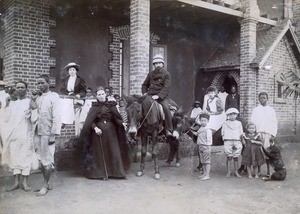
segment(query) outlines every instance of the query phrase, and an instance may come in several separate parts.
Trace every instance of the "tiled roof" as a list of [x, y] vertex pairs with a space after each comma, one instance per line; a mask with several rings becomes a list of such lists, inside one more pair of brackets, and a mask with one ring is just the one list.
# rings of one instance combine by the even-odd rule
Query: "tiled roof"
[[226, 40], [227, 41], [223, 41], [219, 48], [216, 51], [202, 67], [203, 70], [212, 70], [215, 68], [219, 68], [224, 67], [224, 68], [228, 67], [232, 67], [239, 66], [240, 60], [240, 32], [238, 31], [234, 31], [236, 32], [231, 33]]
[[280, 25], [270, 28], [262, 30], [257, 31], [257, 38], [256, 49], [257, 53], [256, 54], [256, 58], [253, 59], [252, 63], [259, 63], [262, 59], [278, 37], [285, 27], [286, 26], [286, 22], [285, 22]]
[[[240, 31], [234, 31], [228, 37], [227, 42], [217, 49], [217, 50], [202, 67], [202, 70], [207, 71], [221, 70], [234, 69], [239, 68], [240, 64]], [[257, 48], [257, 52], [256, 57], [251, 64], [257, 64], [261, 61], [280, 34], [286, 26], [286, 22], [274, 27], [260, 30], [257, 31], [257, 42], [256, 44]]]

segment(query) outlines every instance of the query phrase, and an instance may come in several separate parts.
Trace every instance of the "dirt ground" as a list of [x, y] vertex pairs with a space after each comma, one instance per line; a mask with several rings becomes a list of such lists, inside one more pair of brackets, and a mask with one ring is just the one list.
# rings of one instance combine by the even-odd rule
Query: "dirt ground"
[[[241, 178], [226, 178], [225, 154], [221, 152], [212, 154], [212, 162], [211, 179], [207, 181], [201, 181], [197, 178], [199, 174], [193, 171], [198, 162], [196, 157], [190, 157], [182, 159], [180, 167], [160, 167], [161, 180], [153, 180], [153, 162], [148, 162], [146, 166], [145, 175], [141, 177], [136, 177], [135, 173], [139, 165], [134, 162], [126, 180], [111, 179], [107, 181], [86, 179], [74, 171], [55, 172], [52, 177], [53, 189], [45, 197], [37, 197], [33, 191], [25, 192], [20, 189], [10, 192], [5, 192], [5, 188], [13, 183], [12, 177], [4, 177], [0, 179], [0, 214], [37, 213], [109, 213], [137, 213], [150, 214], [162, 213], [166, 214], [173, 213], [185, 214], [208, 213], [273, 213], [300, 213], [300, 204], [299, 159], [300, 143], [286, 143], [281, 145], [283, 152], [283, 158], [288, 171], [286, 181], [278, 181], [266, 182], [260, 179], [248, 179], [245, 175]], [[42, 176], [39, 172], [30, 176], [30, 184], [33, 189], [38, 189], [42, 184]], [[164, 165], [164, 161], [160, 161], [160, 165]], [[266, 171], [264, 166], [262, 173]]]

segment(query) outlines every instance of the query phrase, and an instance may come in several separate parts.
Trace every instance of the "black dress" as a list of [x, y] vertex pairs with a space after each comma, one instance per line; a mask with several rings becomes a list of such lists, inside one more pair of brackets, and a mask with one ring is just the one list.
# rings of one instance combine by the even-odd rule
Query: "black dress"
[[[122, 118], [116, 107], [116, 102], [112, 101], [103, 102], [94, 102], [89, 112], [81, 133], [80, 139], [84, 150], [84, 166], [85, 176], [88, 178], [106, 178], [110, 177], [119, 178], [125, 178], [127, 169], [129, 168], [129, 147], [128, 145], [124, 127], [122, 123]], [[100, 128], [103, 132], [100, 136], [95, 133], [94, 128], [96, 127]]]
[[265, 162], [265, 160], [261, 146], [251, 142], [251, 140], [260, 141], [261, 141], [260, 136], [259, 134], [255, 134], [254, 136], [250, 136], [247, 134], [243, 134], [242, 139], [246, 144], [243, 150], [242, 155], [242, 165], [255, 166], [260, 166], [264, 164]]

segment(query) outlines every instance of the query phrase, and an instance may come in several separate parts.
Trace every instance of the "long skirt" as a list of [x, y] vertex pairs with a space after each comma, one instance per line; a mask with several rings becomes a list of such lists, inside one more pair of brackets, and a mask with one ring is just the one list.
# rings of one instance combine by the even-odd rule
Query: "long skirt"
[[91, 137], [91, 141], [86, 158], [85, 171], [85, 176], [88, 178], [106, 178], [110, 177], [117, 178], [124, 178], [126, 175], [123, 164], [120, 148], [119, 142], [115, 125], [109, 121], [100, 121], [97, 125], [102, 131], [101, 136], [96, 135], [94, 131]]
[[75, 119], [75, 112], [74, 108], [73, 99], [63, 98], [61, 98], [60, 105], [60, 112], [61, 120], [62, 124], [73, 124]]

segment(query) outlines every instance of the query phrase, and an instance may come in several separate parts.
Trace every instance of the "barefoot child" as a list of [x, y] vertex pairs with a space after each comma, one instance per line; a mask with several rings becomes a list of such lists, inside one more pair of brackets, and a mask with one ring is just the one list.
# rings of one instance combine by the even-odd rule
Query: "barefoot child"
[[242, 165], [246, 165], [247, 167], [248, 178], [253, 178], [251, 172], [251, 166], [252, 166], [254, 170], [255, 178], [259, 178], [258, 171], [258, 167], [264, 164], [265, 163], [265, 159], [262, 152], [262, 145], [261, 141], [260, 134], [257, 133], [255, 124], [251, 122], [247, 124], [247, 131], [243, 134], [242, 139], [242, 144], [244, 145], [244, 149], [242, 153]]
[[211, 153], [212, 137], [212, 133], [211, 129], [207, 127], [207, 125], [209, 121], [210, 116], [207, 114], [201, 114], [197, 117], [195, 122], [199, 125], [200, 125], [200, 128], [196, 131], [192, 131], [193, 134], [197, 136], [197, 140], [198, 150], [200, 154], [200, 160], [203, 166], [203, 174], [198, 177], [198, 178], [202, 180], [202, 181], [211, 179], [210, 178], [210, 173]]
[[224, 142], [224, 147], [225, 153], [227, 157], [227, 173], [226, 177], [231, 177], [231, 166], [232, 158], [234, 161], [234, 168], [236, 177], [240, 178], [241, 177], [239, 173], [238, 172], [238, 158], [241, 153], [242, 148], [241, 137], [243, 133], [243, 130], [241, 122], [236, 120], [236, 118], [239, 113], [239, 111], [235, 108], [229, 108], [226, 112], [228, 119], [223, 125], [222, 128], [221, 132], [222, 138]]

